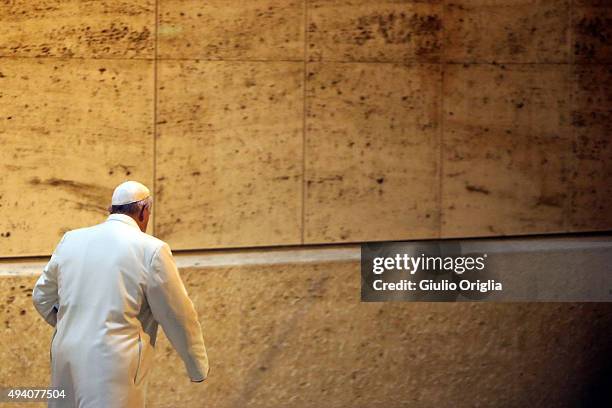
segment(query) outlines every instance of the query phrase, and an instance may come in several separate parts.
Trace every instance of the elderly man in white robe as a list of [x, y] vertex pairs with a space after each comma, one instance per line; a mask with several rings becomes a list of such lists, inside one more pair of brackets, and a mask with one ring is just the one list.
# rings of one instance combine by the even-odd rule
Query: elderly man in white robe
[[32, 297], [36, 309], [49, 324], [55, 327], [50, 350], [52, 386], [65, 391], [65, 397], [49, 401], [49, 407], [82, 408], [144, 408], [147, 379], [152, 365], [157, 332], [159, 323], [182, 359], [191, 382], [203, 382], [207, 377], [209, 369], [207, 355], [197, 314], [180, 277], [168, 244], [146, 233], [152, 201], [148, 188], [138, 182], [128, 181], [118, 186], [113, 193], [109, 216], [103, 223], [65, 233], [35, 286]]

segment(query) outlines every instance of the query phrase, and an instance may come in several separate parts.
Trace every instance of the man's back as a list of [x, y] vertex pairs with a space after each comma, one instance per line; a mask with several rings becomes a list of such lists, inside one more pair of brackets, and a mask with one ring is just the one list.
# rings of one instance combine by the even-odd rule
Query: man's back
[[144, 301], [144, 291], [153, 255], [165, 243], [119, 220], [113, 219], [98, 225], [69, 232], [64, 239], [57, 261], [59, 265], [58, 279], [59, 307], [57, 331], [60, 335], [65, 327], [70, 327], [70, 336], [76, 340], [104, 336], [109, 332], [132, 331], [142, 324], [137, 319]]
[[208, 361], [196, 312], [179, 276], [168, 245], [162, 241], [144, 233], [130, 216], [123, 214], [111, 214], [105, 222], [91, 227], [71, 231], [65, 234], [35, 287], [33, 294], [34, 304], [45, 320], [56, 327], [51, 346], [52, 386], [65, 390], [68, 398], [50, 403], [49, 407], [144, 407], [147, 374], [152, 366], [158, 323], [162, 325], [169, 339], [183, 360], [192, 381], [204, 381], [208, 371]]

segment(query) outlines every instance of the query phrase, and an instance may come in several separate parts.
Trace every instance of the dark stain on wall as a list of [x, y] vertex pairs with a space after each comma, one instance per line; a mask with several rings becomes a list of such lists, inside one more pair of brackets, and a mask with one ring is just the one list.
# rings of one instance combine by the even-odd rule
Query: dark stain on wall
[[482, 194], [489, 195], [490, 193], [490, 191], [486, 188], [485, 187], [468, 184], [466, 184], [465, 189], [470, 192], [480, 193]]
[[612, 56], [606, 50], [607, 47], [609, 52], [612, 40], [612, 18], [604, 15], [587, 15], [579, 18], [575, 24], [576, 39], [574, 45], [574, 53], [577, 59], [591, 59], [606, 60]]
[[76, 206], [79, 209], [89, 209], [96, 212], [106, 212], [109, 199], [112, 195], [112, 189], [98, 185], [57, 178], [50, 178], [42, 180], [37, 177], [29, 179], [30, 184], [39, 188], [59, 188], [77, 197], [78, 199]]

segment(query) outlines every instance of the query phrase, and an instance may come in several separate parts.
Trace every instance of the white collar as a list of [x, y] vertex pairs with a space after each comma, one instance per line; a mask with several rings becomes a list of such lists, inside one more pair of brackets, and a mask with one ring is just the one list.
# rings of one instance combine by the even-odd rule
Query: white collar
[[140, 231], [140, 228], [134, 219], [128, 215], [119, 213], [113, 213], [115, 214], [110, 214], [107, 219], [107, 221], [118, 221], [122, 222], [139, 229]]

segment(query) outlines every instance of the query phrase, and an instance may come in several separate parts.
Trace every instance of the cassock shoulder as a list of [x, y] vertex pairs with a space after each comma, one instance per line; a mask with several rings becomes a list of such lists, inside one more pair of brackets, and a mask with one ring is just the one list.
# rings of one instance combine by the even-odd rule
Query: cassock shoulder
[[159, 254], [161, 248], [166, 247], [169, 249], [169, 245], [164, 241], [148, 234], [142, 233], [142, 239], [147, 247], [147, 252], [149, 255], [149, 265], [151, 265], [153, 258]]

